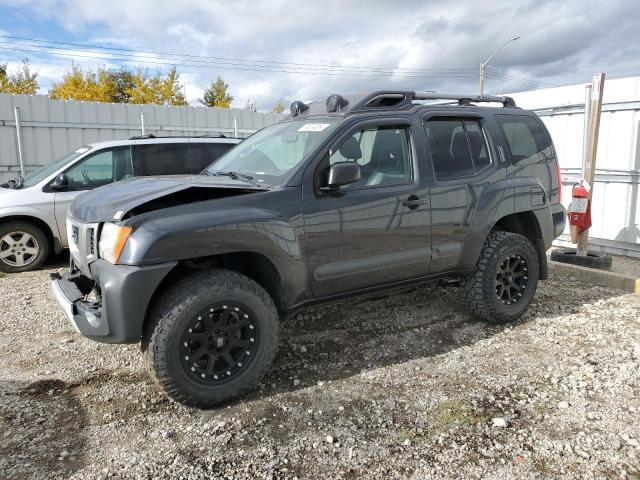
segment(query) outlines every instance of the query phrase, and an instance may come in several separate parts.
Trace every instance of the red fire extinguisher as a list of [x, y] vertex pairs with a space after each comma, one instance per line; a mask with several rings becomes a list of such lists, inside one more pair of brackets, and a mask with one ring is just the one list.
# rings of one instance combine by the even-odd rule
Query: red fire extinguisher
[[579, 233], [591, 227], [591, 207], [589, 199], [589, 194], [590, 186], [584, 180], [582, 183], [574, 185], [572, 191], [572, 199], [569, 211], [569, 218], [571, 239], [573, 243], [577, 243]]

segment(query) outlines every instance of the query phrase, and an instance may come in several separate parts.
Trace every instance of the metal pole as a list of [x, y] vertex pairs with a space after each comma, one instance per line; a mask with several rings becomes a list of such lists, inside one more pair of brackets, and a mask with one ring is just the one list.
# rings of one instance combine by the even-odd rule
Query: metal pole
[[144, 112], [140, 112], [140, 119], [141, 131], [141, 135], [144, 136], [145, 134], [145, 116]]
[[234, 137], [238, 138], [238, 130], [237, 121], [237, 117], [234, 116]]
[[585, 104], [584, 111], [583, 134], [583, 160], [581, 168], [581, 179], [584, 179], [585, 173], [585, 165], [587, 161], [588, 139], [589, 124], [591, 112], [591, 99], [592, 85], [585, 85]]
[[499, 94], [502, 95], [502, 68], [500, 64], [499, 69]]
[[16, 130], [16, 134], [18, 155], [20, 166], [21, 175], [24, 177], [25, 173], [24, 166], [23, 150], [22, 146], [21, 129], [19, 109], [16, 105], [14, 108], [14, 113]]
[[484, 74], [484, 63], [480, 63], [480, 72], [479, 89], [479, 93], [481, 97], [483, 94]]

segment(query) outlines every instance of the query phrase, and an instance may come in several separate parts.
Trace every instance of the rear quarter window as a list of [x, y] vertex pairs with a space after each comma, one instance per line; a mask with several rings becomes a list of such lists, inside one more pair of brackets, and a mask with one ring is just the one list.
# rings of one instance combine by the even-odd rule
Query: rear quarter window
[[513, 163], [517, 163], [528, 160], [537, 161], [541, 159], [550, 157], [552, 154], [552, 149], [550, 139], [544, 128], [536, 118], [522, 115], [508, 115], [500, 114], [495, 117], [503, 132]]

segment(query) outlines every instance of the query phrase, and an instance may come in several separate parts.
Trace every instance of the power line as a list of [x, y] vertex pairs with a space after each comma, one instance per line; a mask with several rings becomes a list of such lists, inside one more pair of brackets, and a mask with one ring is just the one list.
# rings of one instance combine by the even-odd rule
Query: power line
[[244, 65], [228, 66], [217, 64], [188, 63], [179, 59], [169, 59], [169, 61], [160, 57], [156, 59], [147, 59], [151, 57], [130, 56], [125, 58], [111, 55], [102, 55], [74, 53], [56, 50], [37, 48], [19, 48], [10, 43], [0, 42], [0, 44], [9, 46], [0, 46], [1, 50], [19, 51], [29, 53], [44, 54], [69, 58], [97, 59], [124, 62], [134, 62], [140, 64], [145, 64], [167, 66], [177, 65], [198, 68], [267, 72], [312, 75], [347, 76], [382, 77], [427, 78], [435, 78], [439, 77], [446, 78], [475, 78], [473, 74], [437, 72], [421, 74], [400, 74], [393, 72], [332, 72], [328, 70], [312, 70], [273, 68], [257, 65]]
[[505, 79], [511, 79], [515, 81], [521, 81], [532, 84], [535, 84], [548, 87], [555, 87], [560, 86], [546, 82], [518, 76], [512, 74], [501, 72], [498, 67], [491, 66], [487, 66], [486, 68], [494, 71], [489, 73], [494, 75], [498, 75]]
[[[100, 50], [110, 54], [114, 52], [129, 52], [115, 54], [122, 55], [149, 58], [145, 55], [150, 55], [172, 61], [188, 59], [200, 63], [222, 62], [226, 65], [230, 62], [242, 62], [238, 65], [246, 64], [252, 66], [292, 68], [300, 67], [314, 70], [331, 68], [333, 70], [371, 70], [397, 73], [402, 72], [407, 73], [430, 72], [470, 72], [476, 70], [468, 68], [417, 68], [413, 69], [389, 67], [367, 66], [350, 66], [331, 64], [315, 64], [239, 58], [205, 56], [199, 55], [149, 51], [138, 51], [131, 49], [112, 47], [105, 47], [97, 45], [78, 43], [55, 41], [34, 38], [0, 35], [0, 39], [20, 40], [37, 43], [23, 43], [14, 41], [4, 42], [9, 44], [27, 46], [49, 49], [60, 49], [59, 45], [81, 47], [73, 50], [88, 52], [87, 48], [96, 50]], [[90, 52], [94, 54], [103, 52]], [[175, 57], [175, 59], [167, 57]]]

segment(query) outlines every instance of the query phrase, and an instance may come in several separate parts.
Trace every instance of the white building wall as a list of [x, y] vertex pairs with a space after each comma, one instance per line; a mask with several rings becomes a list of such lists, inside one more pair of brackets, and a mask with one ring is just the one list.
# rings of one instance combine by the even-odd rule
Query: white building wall
[[[592, 214], [593, 226], [590, 231], [590, 244], [594, 249], [640, 256], [640, 150], [638, 146], [640, 139], [640, 77], [605, 80], [598, 148]], [[585, 84], [576, 85], [512, 94], [518, 106], [536, 111], [549, 129], [558, 153], [563, 179], [563, 202], [567, 207], [570, 201], [572, 185], [580, 180], [583, 155]], [[568, 227], [558, 244], [568, 245]]]

